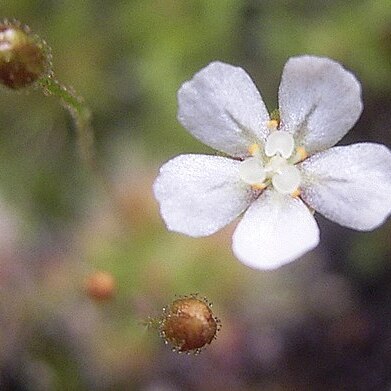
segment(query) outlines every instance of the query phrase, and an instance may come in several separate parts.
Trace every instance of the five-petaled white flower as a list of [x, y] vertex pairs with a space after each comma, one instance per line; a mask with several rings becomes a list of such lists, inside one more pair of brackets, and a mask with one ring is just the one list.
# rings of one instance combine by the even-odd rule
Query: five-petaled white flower
[[315, 247], [319, 241], [319, 230], [311, 209], [344, 226], [363, 231], [371, 230], [381, 225], [391, 212], [391, 151], [383, 145], [367, 143], [333, 147], [356, 122], [362, 112], [361, 87], [355, 77], [336, 62], [329, 59], [310, 56], [290, 58], [284, 68], [279, 89], [279, 120], [270, 118], [260, 94], [249, 76], [243, 69], [219, 62], [213, 62], [196, 74], [193, 79], [184, 83], [178, 93], [179, 108], [178, 119], [190, 133], [204, 143], [232, 157], [201, 155], [180, 155], [163, 165], [154, 184], [154, 193], [160, 204], [161, 214], [168, 229], [196, 237], [207, 236], [217, 231], [245, 212], [233, 235], [233, 252], [244, 264], [261, 269], [273, 269], [292, 261]]

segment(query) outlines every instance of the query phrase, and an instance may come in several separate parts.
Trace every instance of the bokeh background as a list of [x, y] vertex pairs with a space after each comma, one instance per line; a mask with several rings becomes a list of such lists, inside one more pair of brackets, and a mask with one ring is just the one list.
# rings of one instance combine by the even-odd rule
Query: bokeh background
[[[229, 247], [234, 224], [209, 238], [193, 239], [166, 231], [150, 188], [160, 164], [180, 153], [214, 153], [191, 137], [176, 120], [176, 92], [183, 81], [214, 59], [242, 66], [252, 75], [270, 110], [276, 108], [278, 83], [284, 63], [291, 55], [308, 54], [325, 55], [341, 62], [356, 74], [363, 84], [364, 111], [358, 123], [341, 142], [374, 141], [391, 146], [391, 2], [387, 0], [283, 0], [64, 0], [14, 0], [0, 2], [1, 15], [27, 24], [51, 45], [56, 76], [83, 96], [92, 109], [99, 163], [110, 183], [109, 195], [80, 160], [72, 120], [54, 97], [46, 97], [37, 89], [25, 93], [0, 90], [0, 390], [93, 390], [192, 391], [245, 390], [391, 390], [391, 221], [371, 233], [358, 233], [332, 223], [317, 215], [322, 237], [319, 247], [298, 261], [272, 272], [255, 271], [242, 265], [233, 256]], [[166, 346], [154, 330], [148, 330], [142, 322], [149, 316], [157, 316], [176, 296], [196, 292], [209, 298], [223, 326], [216, 341], [198, 356], [179, 355]], [[117, 282], [114, 299], [100, 302], [85, 293], [85, 279], [99, 269], [111, 273]]]

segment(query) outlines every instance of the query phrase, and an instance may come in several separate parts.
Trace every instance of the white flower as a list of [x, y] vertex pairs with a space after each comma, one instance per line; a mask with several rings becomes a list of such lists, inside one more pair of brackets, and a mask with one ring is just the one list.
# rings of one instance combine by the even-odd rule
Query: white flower
[[338, 63], [326, 58], [303, 56], [289, 59], [284, 68], [279, 89], [279, 105], [280, 121], [270, 118], [263, 101], [253, 82], [243, 69], [219, 62], [211, 63], [195, 75], [193, 79], [183, 84], [178, 93], [179, 108], [178, 119], [190, 133], [204, 143], [232, 157], [201, 155], [180, 155], [163, 165], [154, 184], [155, 195], [160, 204], [161, 214], [168, 229], [196, 237], [207, 236], [217, 231], [245, 212], [233, 236], [233, 252], [244, 264], [261, 269], [273, 269], [292, 261], [315, 247], [319, 241], [319, 228], [309, 207], [341, 225], [362, 231], [371, 230], [381, 225], [391, 212], [391, 151], [383, 145], [367, 143], [333, 147], [356, 122], [362, 112], [361, 87], [355, 77]]

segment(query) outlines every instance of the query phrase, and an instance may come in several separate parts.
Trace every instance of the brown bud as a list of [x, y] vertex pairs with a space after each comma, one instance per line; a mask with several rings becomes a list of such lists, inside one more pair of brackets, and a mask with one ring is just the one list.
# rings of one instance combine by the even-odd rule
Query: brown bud
[[220, 328], [220, 321], [213, 315], [210, 303], [205, 299], [200, 299], [194, 294], [189, 297], [185, 297], [175, 300], [169, 307], [164, 309], [164, 312], [160, 322], [160, 332], [165, 341], [173, 345], [173, 350], [180, 352], [193, 352], [198, 353], [202, 347], [212, 342]]
[[12, 23], [5, 21], [0, 23], [0, 82], [6, 86], [13, 89], [18, 89], [29, 86], [42, 77], [48, 72], [50, 61], [50, 56], [47, 48], [44, 42], [40, 41], [38, 37], [30, 34], [27, 28], [22, 27], [17, 23]]
[[100, 300], [102, 301], [111, 299], [115, 293], [115, 281], [114, 277], [110, 273], [102, 271], [98, 271], [88, 276], [85, 282], [85, 290], [89, 297], [93, 299]]

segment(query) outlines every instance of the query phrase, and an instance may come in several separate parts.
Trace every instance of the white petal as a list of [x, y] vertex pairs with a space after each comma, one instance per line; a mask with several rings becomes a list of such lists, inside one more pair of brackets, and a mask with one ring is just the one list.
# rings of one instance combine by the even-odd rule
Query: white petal
[[247, 208], [253, 198], [250, 187], [241, 180], [239, 174], [239, 167], [241, 162], [223, 157], [202, 155], [180, 155], [163, 165], [154, 184], [154, 193], [160, 205], [160, 211], [168, 229], [196, 237], [210, 235], [229, 223]]
[[313, 208], [328, 218], [342, 225], [359, 230], [371, 230], [382, 224], [391, 212], [391, 151], [382, 145], [369, 143], [362, 143], [349, 146], [335, 147], [329, 150], [315, 155], [298, 165], [302, 172], [302, 180], [301, 197]]
[[319, 230], [316, 222], [308, 208], [304, 205], [300, 199], [280, 194], [272, 190], [264, 192], [250, 207], [239, 224], [233, 236], [233, 250], [236, 256], [246, 265], [260, 269], [274, 269], [294, 260], [315, 247], [319, 241]]
[[279, 107], [283, 129], [294, 134], [296, 144], [304, 147], [309, 154], [326, 149], [336, 144], [356, 122], [362, 112], [361, 88], [359, 83], [353, 74], [346, 70], [338, 63], [329, 59], [311, 56], [303, 56], [289, 59], [284, 68], [279, 91]]
[[178, 119], [187, 130], [204, 143], [231, 156], [247, 156], [249, 146], [260, 141], [264, 141], [269, 131], [266, 124], [269, 119], [268, 113], [259, 92], [248, 74], [241, 68], [219, 62], [213, 62], [196, 74], [193, 79], [183, 84], [178, 93]]

